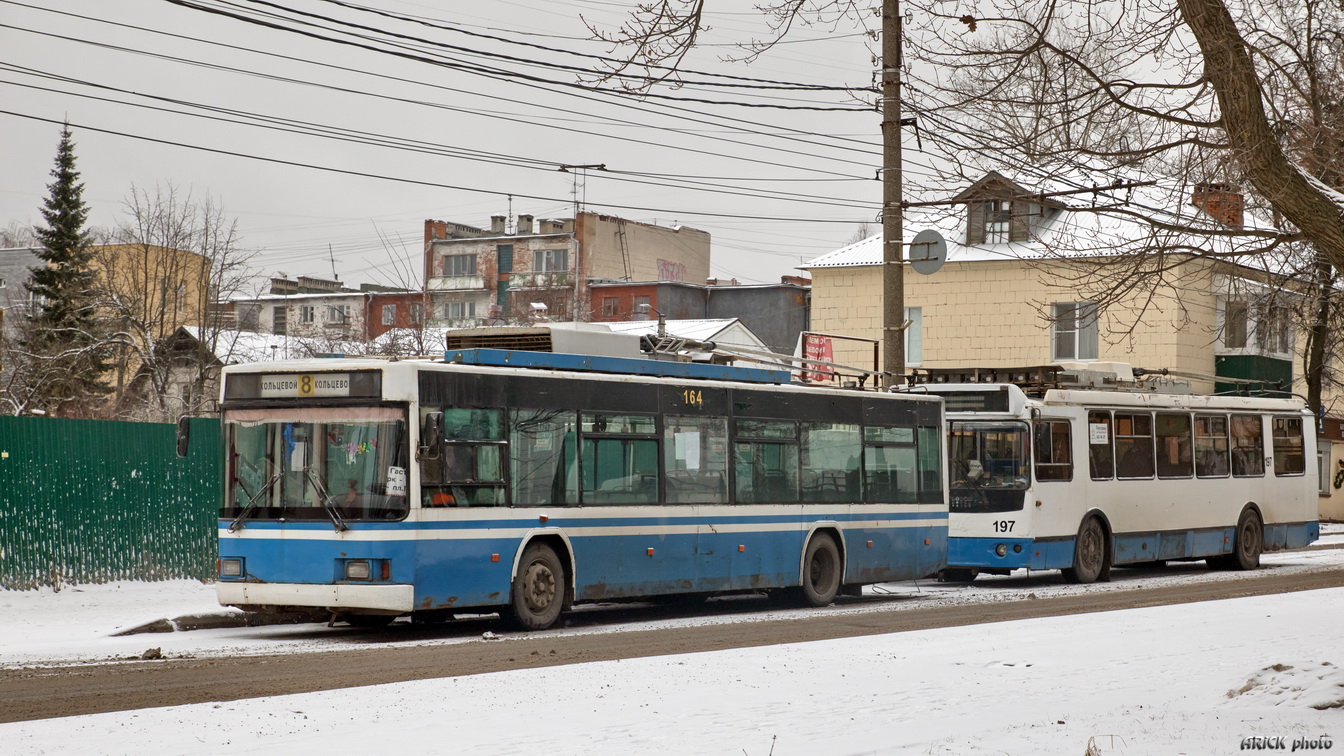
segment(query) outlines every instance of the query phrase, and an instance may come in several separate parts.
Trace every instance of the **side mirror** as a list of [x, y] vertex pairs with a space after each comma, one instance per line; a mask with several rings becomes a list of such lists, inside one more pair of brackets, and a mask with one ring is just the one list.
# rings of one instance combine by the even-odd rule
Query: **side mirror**
[[176, 439], [176, 453], [178, 457], [185, 458], [188, 454], [190, 435], [190, 417], [184, 415], [177, 420]]
[[423, 416], [419, 447], [417, 457], [421, 459], [437, 459], [440, 455], [441, 443], [444, 425], [444, 416], [442, 412], [431, 412]]

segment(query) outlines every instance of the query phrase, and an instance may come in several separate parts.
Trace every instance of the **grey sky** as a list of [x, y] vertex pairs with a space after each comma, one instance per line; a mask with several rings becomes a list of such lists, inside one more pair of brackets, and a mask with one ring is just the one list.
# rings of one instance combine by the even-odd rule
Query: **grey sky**
[[[384, 17], [324, 0], [280, 0], [274, 6], [252, 0], [190, 0], [203, 8], [262, 19], [274, 11], [297, 29], [295, 9], [413, 37], [398, 39], [367, 31], [351, 36], [316, 18], [309, 31], [419, 57], [438, 56], [454, 65], [500, 70], [490, 76], [272, 29], [165, 0], [0, 0], [0, 222], [37, 223], [63, 118], [71, 121], [94, 226], [114, 226], [131, 185], [146, 189], [169, 182], [202, 198], [208, 192], [239, 222], [245, 245], [263, 251], [255, 261], [260, 275], [330, 275], [333, 268], [347, 282], [397, 283], [418, 272], [424, 218], [486, 225], [491, 214], [512, 212], [552, 218], [572, 214], [573, 174], [557, 171], [558, 164], [604, 164], [624, 179], [590, 170], [581, 192], [587, 208], [641, 221], [695, 226], [713, 234], [713, 274], [770, 283], [802, 261], [835, 249], [851, 238], [860, 222], [876, 220], [880, 145], [877, 113], [791, 110], [660, 100], [632, 101], [571, 89], [577, 74], [534, 65], [528, 60], [592, 67], [592, 60], [479, 36], [597, 55], [607, 54], [606, 46], [588, 41], [580, 17], [614, 27], [634, 3], [614, 0], [365, 2], [382, 10], [460, 29], [456, 32]], [[871, 83], [870, 43], [850, 24], [802, 29], [752, 65], [719, 62], [738, 43], [764, 31], [759, 14], [732, 0], [690, 60], [687, 69], [802, 84], [863, 87]], [[689, 87], [656, 90], [675, 97], [858, 108], [848, 93]], [[514, 61], [479, 56], [481, 50], [515, 57]], [[527, 75], [560, 83], [524, 82]], [[343, 140], [319, 137], [340, 130]]]

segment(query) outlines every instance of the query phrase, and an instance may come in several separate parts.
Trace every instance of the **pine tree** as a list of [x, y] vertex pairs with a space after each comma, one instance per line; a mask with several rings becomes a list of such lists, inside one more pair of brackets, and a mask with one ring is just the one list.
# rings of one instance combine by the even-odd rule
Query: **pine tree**
[[30, 387], [35, 399], [29, 405], [59, 416], [89, 416], [110, 388], [102, 381], [108, 370], [108, 350], [103, 338], [97, 312], [97, 273], [92, 268], [91, 234], [85, 227], [89, 209], [84, 200], [68, 123], [63, 128], [52, 175], [54, 179], [41, 211], [47, 226], [33, 229], [42, 248], [38, 255], [46, 264], [31, 269], [31, 280], [24, 285], [41, 303], [30, 316], [21, 345], [34, 363], [35, 385]]

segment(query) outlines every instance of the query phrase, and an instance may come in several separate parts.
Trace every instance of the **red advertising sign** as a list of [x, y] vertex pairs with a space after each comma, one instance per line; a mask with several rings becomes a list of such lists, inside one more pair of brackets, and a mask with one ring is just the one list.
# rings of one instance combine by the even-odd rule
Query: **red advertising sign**
[[[809, 360], [834, 361], [833, 344], [831, 338], [815, 334], [807, 333], [804, 338], [804, 357]], [[811, 368], [802, 372], [803, 381], [831, 381], [835, 380], [834, 370], [827, 366], [808, 366]]]

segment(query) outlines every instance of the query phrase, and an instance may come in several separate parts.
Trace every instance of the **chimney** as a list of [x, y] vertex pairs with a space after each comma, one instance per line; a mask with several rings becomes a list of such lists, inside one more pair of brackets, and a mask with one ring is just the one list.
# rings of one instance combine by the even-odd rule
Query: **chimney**
[[1229, 183], [1201, 183], [1195, 185], [1192, 196], [1192, 204], [1221, 224], [1234, 228], [1242, 227], [1244, 219], [1244, 199], [1241, 193], [1235, 190]]
[[491, 232], [500, 235], [507, 233], [506, 228], [506, 216], [502, 215], [491, 215]]
[[533, 220], [534, 216], [526, 214], [520, 214], [518, 217], [516, 234], [521, 235], [531, 235], [533, 232]]
[[425, 244], [427, 245], [432, 241], [436, 239], [444, 239], [448, 237], [447, 224], [443, 221], [428, 219], [425, 222]]

